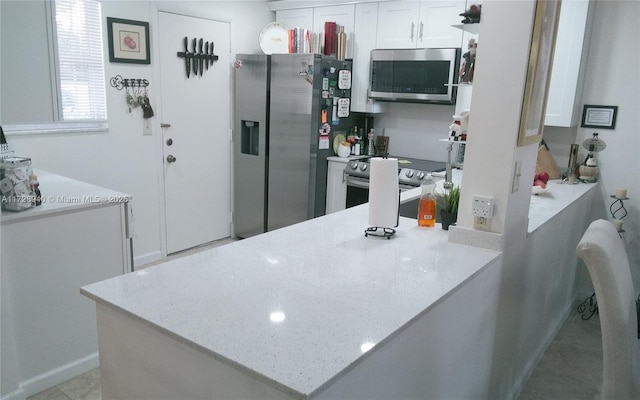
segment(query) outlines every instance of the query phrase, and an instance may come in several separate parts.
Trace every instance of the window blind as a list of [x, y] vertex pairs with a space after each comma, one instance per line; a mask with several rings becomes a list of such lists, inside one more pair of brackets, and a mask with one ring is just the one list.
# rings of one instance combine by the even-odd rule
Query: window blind
[[57, 51], [57, 62], [59, 78], [59, 100], [62, 106], [62, 121], [80, 121], [93, 120], [106, 121], [107, 117], [105, 94], [101, 10], [99, 1], [93, 0], [55, 0], [55, 15]]

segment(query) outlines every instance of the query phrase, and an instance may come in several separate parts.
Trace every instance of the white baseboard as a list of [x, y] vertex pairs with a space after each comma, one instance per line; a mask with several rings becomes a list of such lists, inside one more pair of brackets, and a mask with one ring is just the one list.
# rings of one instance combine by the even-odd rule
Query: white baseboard
[[23, 400], [31, 396], [41, 392], [98, 367], [99, 363], [98, 353], [96, 352], [90, 355], [59, 367], [19, 383], [19, 388], [12, 392], [6, 394], [0, 398], [0, 400]]
[[147, 264], [155, 262], [162, 259], [162, 254], [160, 250], [141, 255], [134, 258], [134, 269], [138, 269], [138, 268]]

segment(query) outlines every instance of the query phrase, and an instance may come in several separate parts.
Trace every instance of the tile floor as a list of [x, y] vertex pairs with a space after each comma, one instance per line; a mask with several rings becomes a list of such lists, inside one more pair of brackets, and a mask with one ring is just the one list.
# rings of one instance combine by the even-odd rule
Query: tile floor
[[601, 397], [603, 367], [602, 342], [598, 313], [586, 321], [581, 319], [581, 315], [574, 309], [569, 317], [537, 365], [517, 400], [550, 400], [554, 399], [577, 400], [597, 399]]
[[[575, 308], [537, 365], [517, 400], [589, 400], [599, 398], [601, 390], [602, 368], [602, 346], [599, 319], [597, 314], [588, 320], [583, 320]], [[28, 398], [27, 400], [101, 400], [100, 369], [95, 369]], [[224, 239], [214, 243], [170, 256], [169, 259], [179, 257], [228, 243], [235, 239]]]

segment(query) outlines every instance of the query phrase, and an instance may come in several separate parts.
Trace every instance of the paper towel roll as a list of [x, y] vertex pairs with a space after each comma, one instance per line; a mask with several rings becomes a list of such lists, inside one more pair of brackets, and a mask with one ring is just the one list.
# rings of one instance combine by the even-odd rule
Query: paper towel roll
[[398, 226], [399, 198], [398, 160], [393, 158], [384, 159], [382, 158], [372, 158], [370, 164], [369, 210], [369, 226], [374, 227], [392, 228]]

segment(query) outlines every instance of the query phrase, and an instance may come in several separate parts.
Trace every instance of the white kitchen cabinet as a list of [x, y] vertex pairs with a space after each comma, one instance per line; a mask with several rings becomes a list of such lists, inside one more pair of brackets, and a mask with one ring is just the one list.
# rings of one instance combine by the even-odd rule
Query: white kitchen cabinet
[[346, 209], [346, 195], [347, 189], [344, 171], [348, 158], [329, 157], [328, 162], [327, 187], [326, 202], [326, 214], [328, 214]]
[[376, 113], [386, 112], [388, 109], [388, 103], [379, 102], [368, 98], [368, 94], [370, 73], [370, 51], [376, 48], [378, 8], [378, 2], [362, 3], [355, 6], [354, 38], [353, 42], [353, 66], [351, 100], [351, 110], [355, 112]]
[[592, 2], [587, 0], [562, 1], [551, 77], [549, 87], [545, 119], [545, 125], [552, 126], [567, 127], [576, 126], [580, 120], [582, 91], [591, 27], [591, 14]]
[[354, 13], [355, 7], [352, 3], [347, 5], [340, 5], [321, 7], [293, 9], [280, 10], [276, 12], [276, 21], [281, 23], [291, 29], [297, 27], [307, 29], [311, 32], [317, 34], [324, 33], [324, 26], [325, 22], [335, 22], [339, 25], [344, 26], [344, 30], [347, 36], [346, 58], [353, 58], [354, 34]]
[[465, 0], [420, 1], [412, 0], [380, 2], [377, 27], [377, 48], [416, 48], [461, 47], [463, 34], [461, 30], [452, 27], [452, 25], [459, 24], [462, 18], [458, 15], [465, 10]]
[[131, 244], [129, 240], [128, 195], [56, 175], [38, 172], [43, 197], [43, 205], [17, 213], [3, 210], [1, 218], [1, 329], [0, 340], [2, 380], [0, 397], [4, 399], [23, 399], [97, 367], [98, 353], [95, 310], [92, 304], [80, 295], [80, 286], [131, 272]]
[[460, 30], [451, 26], [460, 23], [463, 18], [459, 14], [465, 11], [465, 0], [445, 0], [443, 1], [421, 1], [420, 8], [419, 27], [416, 47], [421, 48], [452, 48], [459, 47], [466, 48], [466, 43], [462, 44], [463, 33]]
[[303, 8], [299, 9], [292, 9], [280, 10], [276, 12], [276, 21], [286, 26], [287, 28], [292, 29], [297, 27], [305, 29], [313, 30], [313, 8]]
[[324, 33], [324, 28], [325, 22], [334, 22], [339, 25], [344, 27], [344, 31], [347, 35], [346, 54], [346, 58], [353, 58], [354, 36], [354, 15], [355, 7], [352, 3], [347, 5], [343, 5], [322, 7], [317, 7], [313, 8], [313, 27], [312, 31], [317, 34]]
[[406, 1], [399, 1], [379, 2], [377, 29], [377, 48], [383, 49], [392, 48], [416, 48], [417, 29], [420, 6], [420, 1], [408, 0]]

